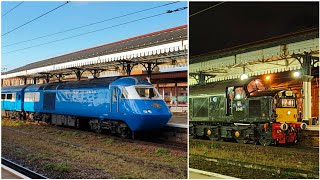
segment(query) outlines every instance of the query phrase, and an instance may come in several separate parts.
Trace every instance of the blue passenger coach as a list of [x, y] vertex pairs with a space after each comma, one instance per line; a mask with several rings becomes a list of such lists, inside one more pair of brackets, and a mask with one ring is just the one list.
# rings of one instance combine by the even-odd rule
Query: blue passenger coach
[[[19, 94], [20, 102], [17, 97], [11, 102], [21, 106], [19, 110], [23, 111], [29, 119], [46, 121], [58, 125], [63, 125], [77, 127], [87, 123], [90, 125], [91, 129], [99, 132], [104, 129], [125, 137], [137, 131], [148, 131], [162, 128], [168, 122], [172, 115], [170, 111], [156, 89], [148, 82], [142, 79], [134, 77], [124, 77], [120, 78], [106, 78], [87, 80], [83, 81], [51, 83], [38, 85], [30, 85], [20, 88]], [[2, 92], [2, 96], [8, 92], [13, 92], [16, 87], [9, 87]], [[2, 110], [11, 111], [15, 111], [19, 109], [7, 108], [9, 106], [2, 106]], [[7, 103], [7, 100], [2, 100], [2, 103]]]
[[21, 119], [21, 112], [23, 112], [23, 107], [24, 89], [29, 85], [24, 85], [24, 86], [4, 87], [1, 90], [1, 106], [2, 110], [7, 110], [6, 114], [5, 115], [12, 118], [16, 118]]

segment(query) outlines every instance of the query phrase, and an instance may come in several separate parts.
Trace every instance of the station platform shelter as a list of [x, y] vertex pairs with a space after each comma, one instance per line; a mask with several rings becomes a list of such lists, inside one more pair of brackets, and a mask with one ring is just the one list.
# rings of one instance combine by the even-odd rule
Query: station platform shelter
[[312, 120], [318, 122], [319, 116], [319, 28], [313, 28], [268, 39], [222, 50], [192, 57], [190, 57], [189, 74], [189, 86], [190, 96], [204, 95], [204, 90], [217, 85], [219, 82], [237, 80], [252, 78], [258, 78], [262, 79], [272, 88], [282, 88], [294, 90], [298, 97], [298, 109], [303, 119]]
[[75, 81], [96, 78], [120, 76], [137, 76], [146, 79], [155, 86], [168, 104], [173, 107], [186, 106], [187, 100], [188, 62], [187, 57], [188, 48], [187, 29], [187, 25], [177, 26], [172, 28], [146, 34], [103, 45], [65, 54], [25, 65], [21, 67], [2, 73], [1, 84], [2, 87], [9, 86], [16, 86], [28, 84], [39, 84], [62, 81]]

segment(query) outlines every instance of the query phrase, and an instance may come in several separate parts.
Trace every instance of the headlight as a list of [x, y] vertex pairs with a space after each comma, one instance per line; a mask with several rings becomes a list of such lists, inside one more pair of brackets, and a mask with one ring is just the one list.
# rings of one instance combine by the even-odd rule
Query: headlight
[[291, 111], [288, 111], [287, 114], [290, 115], [291, 113]]
[[143, 110], [143, 113], [152, 113], [152, 111], [150, 110]]

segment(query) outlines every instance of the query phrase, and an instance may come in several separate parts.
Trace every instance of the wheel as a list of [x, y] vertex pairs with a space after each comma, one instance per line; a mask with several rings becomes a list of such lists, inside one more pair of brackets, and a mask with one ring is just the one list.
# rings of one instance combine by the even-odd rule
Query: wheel
[[126, 127], [120, 127], [120, 129], [118, 133], [121, 138], [126, 138], [130, 137], [130, 133], [131, 134], [129, 129]]
[[235, 131], [234, 135], [237, 142], [243, 144], [245, 144], [249, 142], [249, 139], [247, 138], [245, 132], [247, 131], [243, 131], [239, 130], [240, 131]]
[[207, 136], [210, 140], [214, 141], [216, 141], [220, 140], [221, 136], [220, 138], [219, 132], [217, 132], [217, 129], [211, 130], [211, 133], [208, 134], [207, 132]]
[[236, 140], [238, 143], [242, 144], [246, 144], [250, 141], [249, 140], [243, 137], [237, 137]]
[[119, 123], [117, 127], [117, 133], [120, 137], [125, 138], [126, 138], [130, 137], [131, 133], [131, 131], [125, 123]]
[[259, 140], [259, 143], [264, 146], [269, 146], [271, 143], [272, 145], [273, 139], [266, 138], [265, 136], [261, 136]]

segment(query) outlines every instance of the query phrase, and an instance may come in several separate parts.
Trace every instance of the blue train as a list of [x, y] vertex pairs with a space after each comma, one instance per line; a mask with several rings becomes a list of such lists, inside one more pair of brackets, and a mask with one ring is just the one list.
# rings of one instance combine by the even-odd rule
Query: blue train
[[32, 120], [44, 121], [56, 125], [62, 125], [76, 127], [80, 127], [84, 125], [89, 125], [92, 130], [99, 132], [106, 130], [110, 131], [124, 137], [131, 135], [138, 131], [148, 131], [163, 128], [171, 117], [172, 114], [156, 89], [148, 82], [140, 78], [131, 77], [104, 78], [80, 81], [72, 82], [57, 82], [45, 84], [39, 84], [10, 87], [2, 87], [1, 98], [2, 112], [8, 117], [22, 119], [24, 118]]

